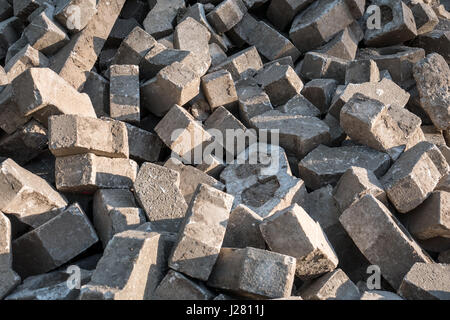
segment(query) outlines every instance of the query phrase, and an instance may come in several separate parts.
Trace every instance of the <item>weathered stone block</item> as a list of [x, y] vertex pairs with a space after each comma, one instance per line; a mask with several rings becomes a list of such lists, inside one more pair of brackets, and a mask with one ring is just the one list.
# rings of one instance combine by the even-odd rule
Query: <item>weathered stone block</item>
[[265, 91], [260, 88], [257, 83], [253, 78], [247, 78], [249, 79], [242, 80], [235, 83], [238, 96], [239, 100], [239, 112], [240, 118], [244, 125], [250, 126], [250, 119], [255, 116], [263, 113], [267, 111], [273, 110], [273, 108], [269, 97]]
[[140, 101], [139, 78], [139, 67], [136, 65], [112, 65], [110, 68], [110, 116], [114, 119], [129, 122], [140, 122]]
[[65, 0], [57, 3], [55, 11], [55, 18], [67, 29], [72, 33], [76, 33], [80, 31], [85, 28], [88, 23], [97, 12], [96, 4], [96, 0]]
[[90, 71], [86, 81], [84, 84], [82, 92], [87, 94], [91, 100], [94, 109], [97, 117], [107, 116], [109, 113], [109, 91], [110, 93], [109, 85], [109, 81], [100, 75], [95, 72]]
[[214, 111], [217, 107], [222, 106], [228, 109], [232, 110], [236, 109], [237, 105], [238, 98], [236, 90], [233, 79], [230, 72], [224, 70], [220, 70], [215, 72], [208, 74], [202, 77], [202, 88], [205, 95], [208, 101], [212, 111]]
[[352, 83], [376, 82], [380, 81], [380, 75], [379, 70], [375, 61], [371, 60], [354, 60], [348, 64], [345, 76], [345, 84]]
[[285, 29], [292, 21], [297, 14], [308, 7], [313, 1], [311, 0], [296, 0], [292, 1], [288, 0], [274, 0], [276, 1], [271, 1], [266, 13], [268, 18], [274, 26], [281, 30]]
[[181, 0], [170, 1], [162, 0], [157, 0], [152, 2], [154, 5], [143, 22], [144, 27], [146, 32], [152, 36], [158, 39], [168, 35], [173, 32], [173, 24], [175, 20], [177, 14], [179, 10], [185, 8], [185, 1]]
[[185, 219], [179, 233], [177, 243], [176, 243], [169, 259], [169, 267], [197, 279], [206, 281], [209, 277], [218, 257], [225, 233], [230, 211], [233, 203], [233, 196], [218, 190], [205, 184], [200, 184], [197, 189], [186, 213]]
[[140, 161], [144, 161], [155, 162], [159, 159], [160, 153], [163, 146], [162, 142], [156, 134], [142, 129], [127, 123], [125, 123], [127, 129], [128, 137], [129, 152], [130, 158]]
[[311, 51], [306, 54], [300, 72], [301, 76], [307, 79], [330, 78], [334, 79], [340, 84], [344, 84], [346, 72], [348, 61], [330, 55]]
[[216, 71], [222, 69], [224, 69], [231, 73], [234, 81], [251, 76], [252, 76], [263, 67], [263, 64], [256, 48], [253, 46], [249, 48], [241, 51], [229, 57], [225, 61], [214, 67], [211, 71]]
[[169, 270], [167, 274], [157, 287], [154, 294], [154, 299], [157, 300], [211, 300], [215, 295], [203, 285], [195, 282], [186, 277], [180, 273], [173, 270]]
[[121, 43], [113, 60], [112, 64], [118, 64], [139, 65], [141, 61], [145, 56], [156, 44], [156, 40], [150, 35], [146, 31], [139, 27], [135, 27]]
[[416, 3], [411, 6], [411, 10], [413, 14], [417, 30], [417, 34], [424, 34], [433, 31], [434, 27], [439, 23], [439, 19], [433, 10], [431, 6], [425, 3]]
[[302, 89], [301, 94], [307, 99], [314, 104], [314, 106], [318, 108], [322, 114], [327, 113], [333, 96], [336, 89], [337, 82], [333, 79], [315, 79], [306, 83]]
[[7, 73], [8, 80], [11, 82], [19, 75], [24, 71], [29, 68], [36, 67], [40, 67], [44, 68], [49, 66], [49, 62], [48, 58], [30, 45], [27, 45], [22, 49], [14, 56], [9, 60], [5, 66], [5, 70]]

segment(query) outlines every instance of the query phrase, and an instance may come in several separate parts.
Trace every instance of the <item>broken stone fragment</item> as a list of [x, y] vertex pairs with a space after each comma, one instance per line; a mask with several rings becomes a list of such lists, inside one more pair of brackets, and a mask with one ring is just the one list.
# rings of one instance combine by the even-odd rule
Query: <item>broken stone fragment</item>
[[407, 219], [407, 227], [413, 236], [419, 239], [428, 239], [436, 237], [445, 237], [450, 238], [450, 193], [443, 191], [434, 191], [422, 204], [408, 214]]
[[381, 177], [387, 170], [390, 164], [390, 159], [389, 155], [364, 146], [347, 146], [332, 148], [322, 145], [320, 145], [312, 151], [304, 158], [299, 163], [299, 167], [300, 177], [304, 180], [307, 187], [314, 190], [329, 184], [335, 185], [343, 174], [352, 166], [358, 166], [373, 171], [377, 177]]
[[132, 160], [120, 158], [110, 158], [98, 156], [92, 153], [61, 157], [57, 157], [55, 163], [55, 181], [57, 189], [64, 192], [79, 193], [93, 193], [98, 189], [128, 189], [132, 187], [138, 171], [138, 166], [136, 162]]
[[336, 80], [340, 85], [345, 83], [346, 70], [348, 65], [348, 61], [327, 54], [316, 52], [311, 51], [306, 54], [302, 64], [300, 73], [302, 77], [308, 79], [331, 78]]
[[348, 64], [345, 76], [345, 84], [352, 83], [376, 82], [380, 81], [380, 77], [379, 70], [375, 61], [371, 60], [354, 60]]
[[197, 76], [201, 77], [207, 72], [211, 64], [211, 57], [209, 53], [209, 43], [211, 36], [211, 34], [206, 26], [189, 17], [179, 24], [178, 24], [174, 32], [174, 48], [180, 50], [191, 51], [193, 55], [191, 62], [186, 64]]
[[353, 22], [354, 18], [348, 6], [346, 1], [340, 0], [325, 0], [323, 1], [315, 1], [310, 6], [295, 17], [290, 30], [289, 35], [295, 46], [302, 52], [306, 52], [316, 48], [330, 40], [334, 36]]
[[260, 225], [261, 232], [264, 239], [272, 251], [288, 255], [296, 258], [297, 263], [296, 268], [296, 276], [303, 280], [307, 280], [315, 278], [336, 268], [338, 264], [338, 259], [334, 250], [329, 243], [327, 238], [319, 224], [314, 221], [299, 205], [295, 204], [266, 218]]
[[101, 259], [100, 259], [89, 283], [81, 288], [80, 300], [140, 300], [152, 298], [154, 291], [158, 284], [163, 278], [166, 271], [167, 256], [166, 253], [170, 248], [171, 243], [165, 235], [153, 232], [149, 232], [138, 230], [129, 230], [116, 234], [108, 244]]
[[259, 53], [266, 58], [271, 61], [290, 56], [294, 62], [299, 58], [300, 54], [299, 50], [295, 47], [291, 41], [282, 34], [265, 22], [256, 20], [251, 14], [247, 13], [243, 18], [229, 33], [232, 33], [237, 38], [239, 42], [246, 43], [251, 46], [255, 46]]
[[364, 39], [367, 46], [371, 46], [378, 47], [399, 44], [412, 39], [417, 35], [417, 31], [413, 13], [409, 7], [402, 1], [390, 0], [375, 0], [371, 2], [371, 4], [380, 7], [381, 13], [385, 15], [386, 23], [382, 21], [381, 28], [366, 28]]
[[238, 98], [236, 90], [233, 79], [229, 71], [224, 70], [220, 70], [215, 72], [210, 73], [202, 77], [202, 88], [205, 95], [208, 101], [212, 111], [221, 106], [222, 106], [230, 110], [234, 110], [237, 109], [237, 104]]
[[61, 115], [59, 116], [53, 116], [49, 118], [49, 149], [55, 156], [59, 157], [79, 154], [84, 153], [93, 153], [99, 156], [103, 156], [113, 158], [128, 158], [129, 153], [127, 129], [124, 123], [117, 121], [108, 121], [87, 117], [81, 117], [74, 115]]
[[215, 295], [203, 285], [195, 282], [182, 274], [173, 270], [169, 270], [167, 274], [157, 287], [154, 294], [154, 299], [157, 300], [211, 300]]
[[47, 135], [47, 129], [37, 121], [31, 120], [26, 124], [20, 128], [19, 128], [12, 134], [0, 138], [0, 154], [4, 157], [11, 158], [16, 161], [19, 165], [23, 165], [35, 158], [46, 149], [48, 144]]
[[352, 98], [355, 93], [360, 93], [372, 99], [378, 100], [382, 103], [403, 108], [407, 104], [410, 97], [410, 94], [404, 90], [391, 80], [384, 77], [380, 82], [369, 82], [358, 84], [347, 84], [341, 93], [336, 89], [336, 93], [332, 100], [329, 113], [338, 120], [340, 119], [340, 112], [343, 106]]
[[29, 68], [36, 67], [40, 67], [44, 68], [49, 66], [49, 61], [47, 57], [43, 54], [31, 46], [27, 44], [24, 48], [20, 50], [17, 54], [10, 59], [5, 66], [5, 72], [6, 70], [9, 82], [13, 81], [14, 79], [24, 71]]
[[391, 202], [399, 212], [404, 213], [408, 212], [420, 205], [429, 196], [436, 186], [441, 178], [449, 172], [449, 166], [442, 154], [437, 147], [428, 142], [421, 142], [403, 153], [380, 180], [384, 186], [388, 197]]
[[139, 67], [136, 65], [110, 65], [110, 114], [111, 118], [118, 120], [135, 123], [140, 121], [140, 100], [139, 77]]
[[306, 189], [303, 180], [294, 177], [291, 173], [285, 152], [282, 148], [274, 145], [268, 145], [261, 143], [251, 145], [236, 158], [240, 161], [228, 165], [222, 172], [220, 176], [226, 187], [227, 192], [235, 196], [234, 206], [241, 204], [245, 205], [263, 218], [268, 216], [275, 212], [286, 208], [295, 203], [302, 203], [306, 194]]
[[426, 140], [420, 127], [421, 121], [419, 117], [404, 108], [384, 104], [376, 99], [372, 99], [357, 92], [342, 108], [340, 112], [340, 124], [342, 128], [350, 138], [356, 142], [366, 145], [374, 149], [390, 154], [392, 158], [396, 158], [398, 153], [408, 149], [420, 142]]
[[135, 202], [134, 196], [131, 191], [123, 189], [102, 189], [104, 190], [99, 190], [95, 193], [93, 203], [93, 223], [104, 248], [115, 234], [131, 229], [136, 229], [137, 227], [145, 222], [144, 214], [143, 210], [139, 208]]
[[208, 20], [217, 32], [221, 34], [229, 30], [235, 26], [244, 16], [247, 11], [247, 8], [241, 0], [223, 0], [220, 4], [216, 6], [214, 10], [212, 11], [206, 16]]
[[57, 3], [54, 16], [62, 25], [72, 33], [76, 33], [84, 29], [93, 16], [97, 13], [96, 0], [64, 0]]
[[303, 88], [301, 92], [302, 95], [311, 102], [320, 110], [321, 114], [326, 114], [330, 106], [331, 100], [335, 92], [337, 83], [335, 79], [315, 79], [306, 83]]
[[202, 162], [196, 157], [198, 156], [202, 159], [203, 147], [211, 142], [212, 136], [203, 128], [201, 124], [197, 123], [193, 117], [183, 108], [175, 104], [159, 123], [155, 126], [155, 131], [163, 142], [177, 155], [189, 162], [197, 164]]
[[148, 219], [156, 230], [174, 232], [178, 232], [179, 229], [187, 210], [187, 205], [179, 188], [180, 182], [180, 174], [176, 171], [154, 164], [146, 162], [140, 168], [134, 184], [134, 190], [137, 201], [145, 211]]
[[229, 57], [224, 61], [210, 70], [215, 71], [222, 69], [224, 69], [231, 73], [234, 81], [251, 76], [252, 76], [263, 67], [263, 64], [256, 48], [252, 46]]
[[387, 197], [382, 184], [379, 181], [373, 172], [364, 168], [356, 167], [350, 167], [342, 176], [339, 181], [334, 192], [334, 198], [341, 212], [345, 211], [349, 207], [356, 201], [366, 194], [371, 194], [378, 200], [387, 206], [388, 202]]
[[90, 247], [99, 240], [93, 227], [85, 214], [78, 204], [74, 204], [63, 210], [60, 214], [32, 231], [25, 234], [12, 242], [13, 262], [14, 269], [23, 277], [44, 273], [54, 269], [67, 262]]
[[180, 176], [179, 179], [179, 187], [180, 191], [184, 197], [187, 204], [191, 202], [193, 196], [199, 184], [203, 183], [222, 191], [225, 189], [223, 184], [207, 174], [192, 166], [188, 165], [184, 165], [182, 162], [175, 158], [170, 158], [165, 162], [164, 167], [165, 167], [178, 172]]
[[52, 115], [59, 114], [72, 114], [89, 117], [96, 117], [95, 111], [87, 94], [79, 93], [62, 78], [48, 68], [29, 68], [14, 79], [11, 84], [13, 89], [13, 99], [23, 116], [33, 115], [39, 121], [45, 125], [47, 124], [47, 118]]
[[296, 259], [290, 256], [254, 248], [248, 247], [243, 249], [235, 248], [222, 248], [212, 273], [207, 282], [208, 286], [228, 291], [239, 296], [258, 299], [290, 297], [294, 280]]
[[403, 278], [415, 262], [431, 263], [432, 259], [425, 253], [387, 208], [371, 194], [367, 194], [356, 202], [343, 212], [339, 219], [344, 228], [357, 246], [368, 260], [374, 265], [378, 265], [383, 276], [393, 288], [399, 288]]
[[399, 294], [409, 300], [450, 300], [450, 264], [426, 263], [422, 263], [416, 262], [411, 268], [404, 278], [398, 291]]
[[51, 69], [76, 89], [81, 89], [89, 73], [92, 69], [115, 22], [126, 0], [99, 0], [97, 4], [97, 12], [89, 21], [84, 29], [72, 37], [68, 44], [66, 45], [53, 56], [51, 62]]
[[289, 66], [277, 64], [273, 64], [266, 68], [265, 68], [258, 73], [255, 78], [259, 85], [263, 88], [270, 98], [272, 105], [277, 106], [284, 104], [294, 96], [300, 93], [303, 87], [303, 83], [293, 69]]
[[55, 190], [43, 179], [18, 165], [11, 159], [7, 159], [2, 162], [0, 166], [0, 189], [2, 192], [2, 197], [0, 203], [0, 210], [5, 213], [16, 217], [19, 221], [35, 228], [43, 224], [52, 218], [58, 213], [57, 209], [63, 209], [67, 204], [67, 200]]
[[178, 239], [169, 258], [169, 267], [197, 279], [207, 281], [219, 255], [220, 248], [224, 238], [230, 211], [232, 206], [234, 197], [224, 192], [218, 190], [205, 184], [200, 184], [197, 189], [187, 210], [185, 219], [178, 235]]
[[[53, 272], [47, 273], [26, 278], [21, 285], [20, 285], [4, 299], [7, 300], [76, 300], [78, 297], [80, 292], [79, 288], [67, 286], [70, 281], [71, 272], [66, 271], [55, 271]], [[80, 285], [84, 285], [89, 282], [93, 271], [91, 271], [80, 269], [80, 276], [79, 280]]]
[[438, 54], [434, 53], [428, 55], [414, 66], [413, 71], [414, 76], [420, 96], [420, 104], [428, 115], [433, 123], [438, 129], [445, 130], [450, 129], [450, 93], [449, 89], [450, 83], [450, 69], [444, 58]]
[[261, 233], [259, 226], [263, 219], [257, 214], [246, 206], [241, 204], [236, 207], [230, 214], [230, 215], [222, 247], [237, 248], [253, 247], [254, 248], [265, 249], [266, 245]]
[[168, 35], [173, 32], [173, 24], [175, 21], [176, 16], [179, 10], [185, 8], [185, 0], [175, 0], [171, 1], [161, 0], [151, 1], [154, 5], [148, 13], [143, 23], [146, 32], [152, 36], [158, 39]]
[[141, 85], [140, 90], [142, 99], [142, 103], [144, 107], [157, 116], [164, 116], [173, 106], [175, 104], [182, 106], [199, 94], [200, 82], [200, 78], [187, 66], [181, 63], [176, 62], [171, 65], [166, 67], [159, 71], [156, 77], [149, 80]]
[[302, 288], [298, 292], [304, 300], [360, 300], [360, 293], [357, 286], [355, 285], [341, 269], [337, 269], [316, 279], [311, 283]]

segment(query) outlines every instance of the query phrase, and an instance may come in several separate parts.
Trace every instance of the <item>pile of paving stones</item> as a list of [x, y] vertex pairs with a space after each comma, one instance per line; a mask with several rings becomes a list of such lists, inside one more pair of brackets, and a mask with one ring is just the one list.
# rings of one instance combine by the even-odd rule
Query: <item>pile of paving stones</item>
[[[288, 299], [309, 300], [450, 299], [450, 12], [450, 3], [437, 0], [147, 0], [0, 0], [0, 298], [11, 300], [30, 299]], [[214, 151], [195, 163], [192, 154], [214, 146]]]

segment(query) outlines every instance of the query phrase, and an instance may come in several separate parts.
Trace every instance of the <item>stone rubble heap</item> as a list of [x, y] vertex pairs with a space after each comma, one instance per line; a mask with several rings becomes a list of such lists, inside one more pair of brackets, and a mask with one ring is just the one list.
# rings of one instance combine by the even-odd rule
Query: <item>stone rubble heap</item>
[[[98, 0], [0, 0], [0, 299], [14, 300], [105, 299], [243, 299], [365, 300], [450, 299], [450, 12], [449, 0]], [[208, 148], [215, 150], [198, 162], [188, 162]], [[271, 141], [262, 137], [268, 133], [279, 135]], [[236, 141], [225, 133], [238, 132]]]

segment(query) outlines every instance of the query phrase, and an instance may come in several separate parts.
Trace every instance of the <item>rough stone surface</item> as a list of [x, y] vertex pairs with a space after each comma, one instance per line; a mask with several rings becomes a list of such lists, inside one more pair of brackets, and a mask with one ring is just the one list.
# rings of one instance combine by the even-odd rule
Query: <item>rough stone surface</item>
[[135, 123], [140, 121], [140, 101], [139, 78], [139, 67], [136, 65], [111, 65], [110, 70], [110, 116], [114, 119], [128, 122]]
[[173, 270], [170, 270], [160, 283], [156, 289], [154, 295], [154, 300], [211, 300], [215, 295], [203, 285], [195, 282], [189, 279], [182, 274], [177, 272]]

